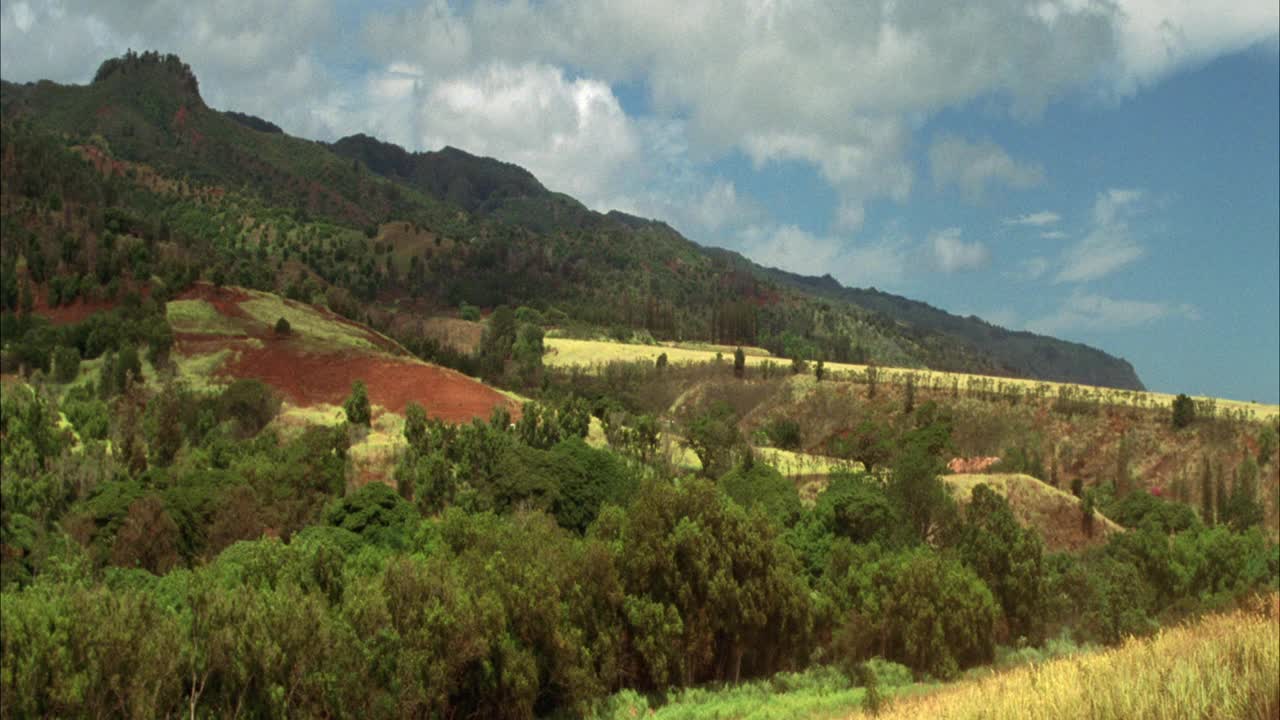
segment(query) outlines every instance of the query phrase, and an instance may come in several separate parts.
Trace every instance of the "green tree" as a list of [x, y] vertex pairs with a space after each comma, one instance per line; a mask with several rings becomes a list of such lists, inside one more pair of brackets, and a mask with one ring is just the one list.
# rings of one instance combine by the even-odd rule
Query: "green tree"
[[945, 679], [955, 677], [961, 669], [993, 660], [995, 646], [994, 628], [999, 609], [992, 593], [973, 571], [959, 562], [926, 550], [920, 550], [911, 554], [894, 579], [887, 607], [886, 621], [892, 637], [892, 656], [912, 668]]
[[899, 508], [911, 534], [920, 541], [929, 541], [954, 514], [954, 504], [940, 477], [946, 467], [941, 457], [950, 444], [948, 428], [944, 425], [934, 425], [909, 431], [902, 438], [892, 466], [889, 494]]
[[348, 423], [352, 425], [371, 427], [371, 408], [364, 380], [354, 380], [351, 395], [345, 400], [343, 406]]
[[1002, 608], [1012, 636], [1023, 637], [1036, 645], [1042, 640], [1047, 614], [1046, 579], [1043, 564], [1043, 546], [1037, 531], [1022, 527], [1014, 516], [1007, 501], [983, 483], [974, 487], [958, 533], [956, 548], [962, 560], [971, 567], [990, 589]]
[[291, 334], [291, 325], [287, 319], [281, 316], [276, 322], [274, 327], [274, 331], [277, 336], [287, 336]]
[[741, 449], [742, 439], [736, 425], [736, 418], [731, 406], [723, 402], [717, 402], [707, 409], [690, 417], [685, 424], [685, 435], [688, 443], [698, 457], [702, 465], [702, 475], [709, 477], [718, 477], [732, 468]]
[[734, 352], [734, 373], [735, 377], [742, 378], [745, 376], [745, 354], [742, 348], [739, 345]]
[[1188, 427], [1195, 420], [1195, 405], [1193, 400], [1188, 396], [1184, 394], [1178, 394], [1172, 404], [1172, 426], [1176, 429], [1180, 429]]

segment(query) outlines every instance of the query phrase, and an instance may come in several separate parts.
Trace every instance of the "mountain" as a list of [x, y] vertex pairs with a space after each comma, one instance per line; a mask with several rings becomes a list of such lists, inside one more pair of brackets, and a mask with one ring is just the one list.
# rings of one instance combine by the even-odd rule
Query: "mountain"
[[[131, 54], [104, 62], [89, 86], [0, 82], [0, 112], [4, 125], [4, 176], [10, 192], [4, 219], [18, 241], [5, 277], [27, 277], [39, 287], [77, 277], [77, 292], [94, 276], [106, 284], [113, 267], [100, 270], [102, 247], [120, 236], [143, 250], [107, 252], [109, 262], [184, 287], [198, 276], [323, 302], [340, 312], [407, 339], [421, 314], [450, 314], [462, 306], [526, 305], [578, 331], [760, 345], [778, 354], [1139, 388], [1143, 386], [1129, 363], [1092, 348], [1026, 332], [1013, 332], [878, 291], [843, 287], [832, 279], [801, 276], [757, 265], [736, 252], [700, 246], [659, 221], [593, 211], [567, 195], [549, 190], [523, 167], [449, 148], [417, 154], [362, 134], [323, 144], [289, 136], [264, 119], [207, 107], [191, 69], [173, 55]], [[45, 209], [70, 204], [62, 219], [33, 210], [32, 200]], [[72, 229], [78, 248], [63, 248]]]

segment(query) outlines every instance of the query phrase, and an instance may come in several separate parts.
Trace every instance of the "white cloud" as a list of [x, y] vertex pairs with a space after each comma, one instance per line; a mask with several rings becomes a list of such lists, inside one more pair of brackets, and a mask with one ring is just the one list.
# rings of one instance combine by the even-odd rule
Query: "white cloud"
[[1052, 334], [1068, 331], [1119, 331], [1145, 325], [1166, 318], [1180, 318], [1188, 320], [1198, 320], [1201, 316], [1196, 308], [1188, 304], [1173, 305], [1163, 302], [1114, 299], [1098, 294], [1088, 293], [1076, 290], [1067, 297], [1057, 311], [1050, 315], [1033, 320], [1026, 327], [1033, 332]]
[[1119, 0], [1116, 22], [1120, 61], [1110, 68], [1115, 92], [1122, 95], [1134, 92], [1142, 87], [1152, 85], [1180, 69], [1204, 63], [1219, 55], [1261, 45], [1274, 55], [1280, 30], [1280, 6], [1273, 0], [1236, 0], [1223, 4], [1193, 0]]
[[1130, 225], [1130, 219], [1141, 212], [1142, 191], [1134, 189], [1111, 189], [1098, 195], [1094, 205], [1091, 228], [1084, 238], [1064, 251], [1061, 268], [1054, 279], [1054, 283], [1090, 281], [1106, 276], [1139, 259], [1145, 254], [1145, 248], [1134, 238]]
[[[886, 198], [902, 202], [911, 192], [914, 171], [907, 155], [912, 129], [931, 113], [986, 97], [1020, 115], [1034, 114], [1054, 97], [1092, 81], [1116, 51], [1111, 7], [1099, 4], [1059, 3], [1051, 21], [1035, 10], [1040, 0], [1002, 0], [988, 5], [866, 1], [818, 4], [763, 2], [735, 4], [714, 0], [631, 2], [616, 0], [549, 0], [537, 3], [482, 0], [458, 9], [433, 0], [416, 9], [383, 14], [366, 23], [366, 40], [383, 62], [402, 60], [452, 73], [459, 64], [544, 62], [577, 68], [608, 83], [642, 81], [655, 116], [685, 120], [691, 151], [699, 164], [737, 149], [761, 166], [780, 160], [811, 164], [838, 193], [834, 224], [843, 231], [859, 228], [868, 202]], [[987, 172], [991, 177], [1020, 186], [1037, 179], [1038, 169], [1012, 163]]]
[[1041, 184], [1044, 179], [1043, 169], [1036, 165], [1016, 161], [998, 145], [987, 139], [973, 142], [951, 135], [943, 134], [936, 139], [928, 152], [934, 183], [940, 188], [955, 185], [971, 201], [981, 200], [989, 184], [1002, 183], [1014, 189], [1025, 189]]
[[1038, 212], [1025, 214], [1003, 219], [1002, 222], [1005, 225], [1016, 226], [1025, 226], [1040, 227], [1057, 224], [1061, 219], [1058, 213], [1046, 210]]
[[930, 233], [929, 243], [934, 265], [943, 272], [948, 273], [976, 270], [986, 266], [990, 259], [990, 254], [986, 246], [980, 242], [965, 243], [961, 238], [962, 232], [960, 228], [953, 227]]
[[1060, 230], [1044, 231], [1039, 234], [1041, 238], [1053, 240], [1060, 240], [1069, 237], [1066, 232]]

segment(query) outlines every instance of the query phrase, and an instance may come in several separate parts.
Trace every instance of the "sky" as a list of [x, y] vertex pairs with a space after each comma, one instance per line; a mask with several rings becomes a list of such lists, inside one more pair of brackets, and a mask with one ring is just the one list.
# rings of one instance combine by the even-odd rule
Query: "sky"
[[1276, 0], [992, 0], [954, 4], [926, 0], [576, 1], [310, 0], [195, 2], [191, 0], [0, 0], [0, 76], [11, 81], [89, 82], [101, 60], [134, 49], [177, 53], [193, 67], [208, 105], [260, 115], [298, 136], [328, 141], [361, 131], [417, 151], [451, 146], [521, 164], [553, 190], [569, 193], [598, 211], [614, 209], [666, 221], [696, 242], [734, 249], [763, 264], [902, 294], [956, 313], [1093, 345], [1131, 361], [1149, 389], [1277, 403], [1280, 395], [1280, 15]]

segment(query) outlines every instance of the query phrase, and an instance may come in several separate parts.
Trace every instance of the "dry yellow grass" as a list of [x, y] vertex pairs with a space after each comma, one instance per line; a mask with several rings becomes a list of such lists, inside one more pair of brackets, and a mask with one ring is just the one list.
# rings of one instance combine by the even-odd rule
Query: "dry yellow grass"
[[1121, 526], [1099, 513], [1095, 514], [1092, 536], [1085, 535], [1081, 525], [1080, 501], [1071, 494], [1053, 487], [1029, 475], [1021, 474], [956, 474], [942, 476], [953, 497], [962, 503], [967, 503], [976, 484], [985, 484], [1008, 501], [1015, 516], [1022, 525], [1039, 529], [1050, 550], [1077, 549], [1104, 540], [1111, 534], [1124, 531]]
[[[889, 720], [913, 718], [1008, 720], [1056, 720], [1060, 718], [1110, 720], [1203, 718], [1229, 720], [1271, 720], [1280, 716], [1280, 626], [1277, 612], [1278, 596], [1273, 596], [1251, 609], [1203, 618], [1195, 624], [1165, 629], [1153, 638], [1131, 640], [1113, 649], [1050, 661], [948, 686], [928, 694], [899, 700], [876, 717]], [[857, 712], [849, 718], [870, 717]]]
[[[1128, 391], [1069, 383], [995, 377], [920, 369], [877, 367], [879, 381], [887, 383], [903, 383], [908, 376], [913, 377], [917, 386], [948, 390], [957, 385], [961, 392], [975, 385], [995, 383], [996, 387], [1017, 388], [1025, 393], [1041, 392], [1047, 397], [1056, 397], [1060, 389], [1064, 387], [1111, 404], [1153, 407], [1169, 407], [1175, 396], [1167, 393]], [[705, 363], [715, 360], [716, 351], [691, 348], [626, 344], [606, 341], [547, 338], [545, 344], [548, 350], [543, 363], [553, 367], [577, 366], [600, 367], [612, 361], [653, 361], [665, 351], [671, 364]], [[1220, 412], [1244, 413], [1256, 420], [1269, 420], [1280, 417], [1280, 405], [1194, 396], [1196, 400], [1213, 401]], [[869, 366], [827, 362], [826, 369], [834, 378], [843, 379], [863, 376]], [[789, 360], [749, 353], [745, 358], [747, 367], [757, 367], [768, 361], [789, 368]], [[724, 354], [725, 362], [732, 362], [731, 352]]]
[[1192, 719], [1271, 720], [1280, 715], [1280, 628], [1276, 614], [1276, 596], [1252, 609], [1211, 616], [1196, 623], [1163, 630], [1153, 638], [1132, 640], [1109, 650], [1035, 664], [942, 688], [935, 692], [897, 702], [877, 716], [891, 720], [930, 716], [940, 719], [1029, 720], [1086, 719], [1109, 720], [1159, 720]]

